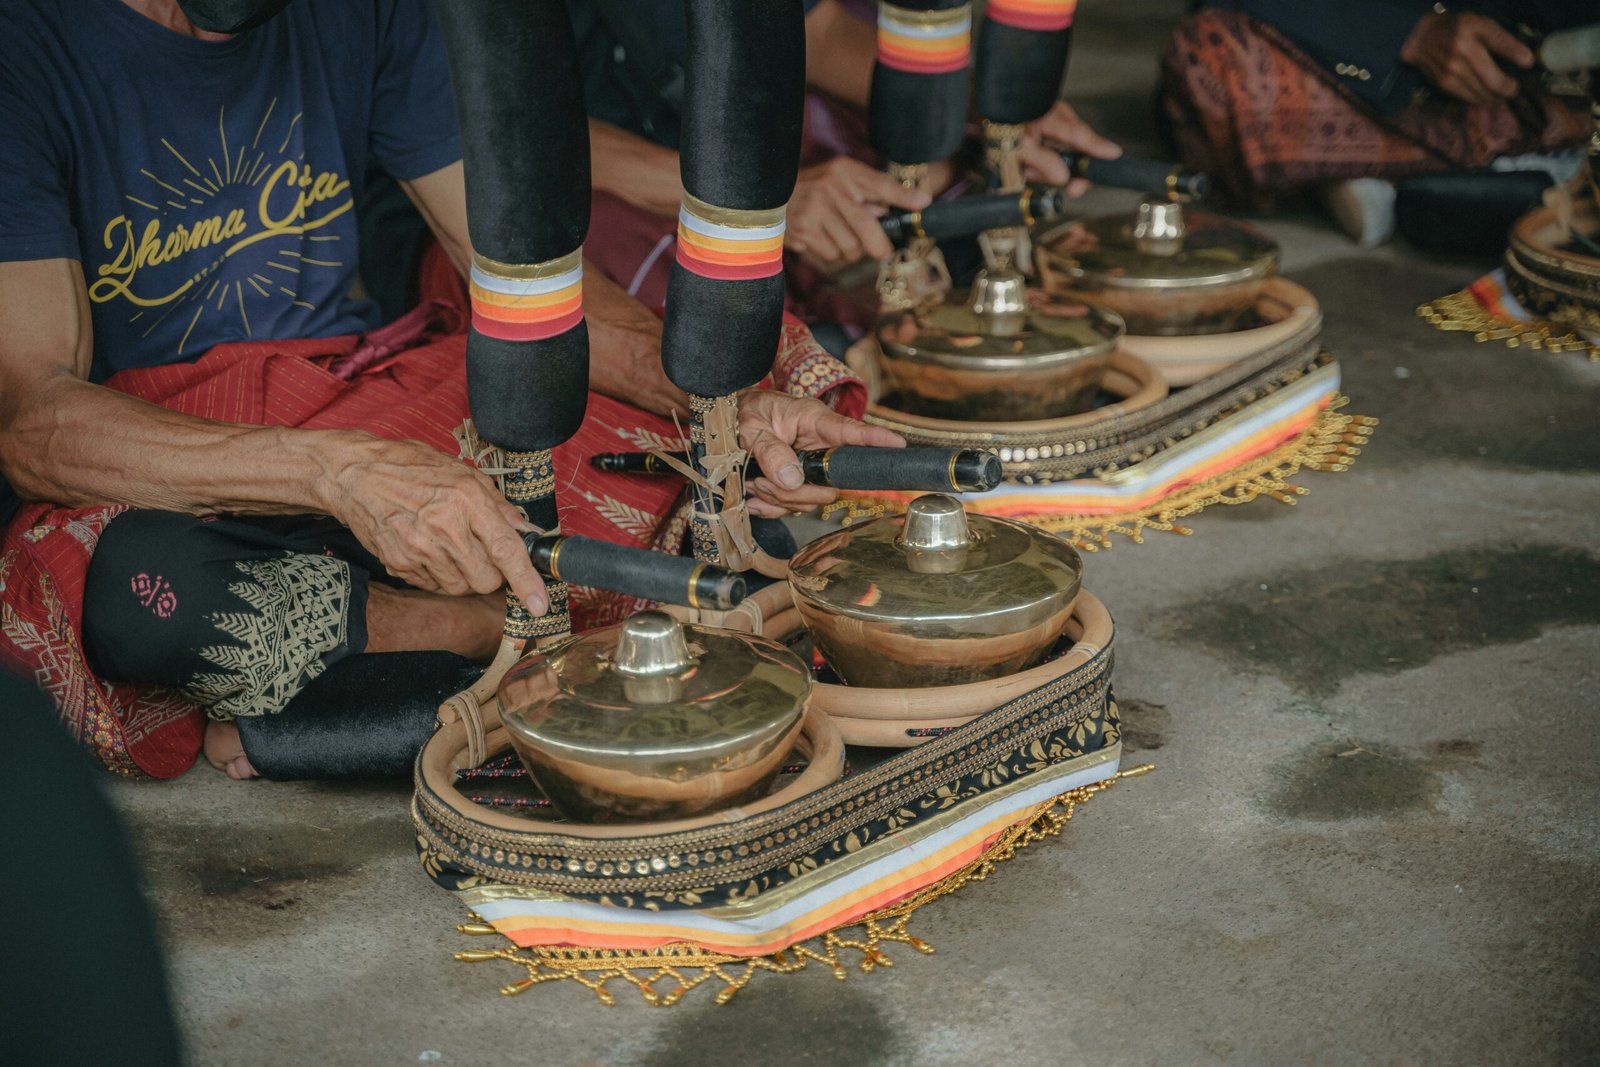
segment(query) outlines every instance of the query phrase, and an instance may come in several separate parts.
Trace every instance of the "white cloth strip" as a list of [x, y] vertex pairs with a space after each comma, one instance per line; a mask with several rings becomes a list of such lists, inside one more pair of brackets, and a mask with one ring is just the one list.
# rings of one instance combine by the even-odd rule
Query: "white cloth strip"
[[900, 19], [891, 14], [885, 8], [880, 7], [879, 26], [900, 35], [931, 39], [940, 39], [958, 36], [970, 33], [971, 25], [970, 10], [960, 19], [945, 23], [929, 24]]
[[637, 296], [639, 290], [653, 267], [660, 257], [676, 240], [676, 234], [667, 234], [660, 238], [654, 247], [636, 271], [628, 286], [627, 291], [630, 296]]
[[470, 275], [473, 283], [483, 289], [509, 296], [521, 296], [540, 295], [559, 291], [582, 281], [583, 272], [581, 258], [579, 264], [571, 270], [549, 278], [537, 279], [516, 279], [490, 274], [482, 270], [476, 263], [472, 264]]
[[679, 222], [696, 233], [711, 237], [743, 242], [763, 240], [784, 235], [786, 231], [786, 219], [773, 225], [757, 227], [737, 227], [720, 224], [704, 219], [692, 213], [687, 207], [680, 205]]

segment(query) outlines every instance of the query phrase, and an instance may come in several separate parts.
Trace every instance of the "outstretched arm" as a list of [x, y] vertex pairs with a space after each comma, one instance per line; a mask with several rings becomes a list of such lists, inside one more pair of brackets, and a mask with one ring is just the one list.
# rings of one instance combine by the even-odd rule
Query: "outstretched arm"
[[485, 476], [419, 443], [382, 439], [362, 432], [237, 425], [182, 415], [86, 381], [93, 347], [88, 300], [80, 265], [72, 259], [0, 262], [0, 472], [22, 497], [77, 506], [111, 503], [194, 513], [223, 512], [250, 514], [328, 513], [346, 523], [391, 572], [421, 589], [454, 594], [494, 592], [506, 581], [530, 604], [543, 604], [542, 586], [520, 543], [509, 508]]
[[614, 195], [636, 206], [660, 215], [675, 216], [684, 192], [680, 174], [678, 152], [602, 120], [590, 119], [591, 173], [594, 188]]
[[863, 110], [867, 107], [874, 61], [876, 56], [876, 24], [854, 16], [839, 0], [822, 0], [805, 15], [806, 50], [806, 78], [808, 86]]

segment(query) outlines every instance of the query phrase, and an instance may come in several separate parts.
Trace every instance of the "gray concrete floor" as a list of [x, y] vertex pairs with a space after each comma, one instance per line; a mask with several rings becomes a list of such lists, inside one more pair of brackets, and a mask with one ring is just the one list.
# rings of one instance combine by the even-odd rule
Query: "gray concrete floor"
[[[553, 985], [510, 1000], [494, 992], [509, 970], [453, 963], [459, 906], [424, 877], [413, 858], [405, 786], [235, 785], [204, 768], [173, 784], [114, 783], [164, 926], [181, 1020], [197, 1063], [457, 1064], [942, 1063], [1565, 1063], [1600, 1060], [1600, 739], [1599, 366], [1437, 334], [1413, 316], [1414, 305], [1464, 283], [1478, 264], [1429, 261], [1400, 247], [1362, 254], [1315, 220], [1267, 223], [1287, 248], [1287, 270], [1321, 297], [1355, 410], [1384, 418], [1376, 439], [1351, 473], [1307, 476], [1312, 493], [1293, 509], [1268, 501], [1200, 516], [1192, 538], [1160, 535], [1087, 558], [1088, 580], [1120, 622], [1117, 689], [1124, 703], [1130, 763], [1151, 759], [1160, 769], [1089, 804], [1062, 840], [1021, 856], [990, 880], [924, 910], [916, 929], [939, 949], [931, 959], [900, 949], [894, 969], [838, 983], [824, 971], [759, 981], [725, 1008], [700, 995], [665, 1013], [628, 998], [607, 1010], [581, 989]], [[1154, 149], [1145, 118], [1155, 53], [1178, 4], [1085, 2], [1069, 90], [1088, 115], [1138, 149]]]

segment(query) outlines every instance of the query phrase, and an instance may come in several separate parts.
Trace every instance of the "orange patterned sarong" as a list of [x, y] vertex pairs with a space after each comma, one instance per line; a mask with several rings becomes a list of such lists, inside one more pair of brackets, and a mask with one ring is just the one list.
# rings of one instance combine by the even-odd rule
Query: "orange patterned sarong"
[[1339, 83], [1337, 78], [1273, 28], [1238, 12], [1204, 9], [1185, 20], [1175, 32], [1162, 59], [1161, 115], [1186, 164], [1208, 171], [1218, 192], [1236, 207], [1266, 211], [1282, 199], [1323, 182], [1368, 177], [1392, 179], [1485, 167], [1496, 157], [1559, 149], [1581, 141], [1589, 135], [1586, 100], [1529, 92], [1493, 105], [1471, 105], [1435, 92], [1391, 116], [1381, 116]]

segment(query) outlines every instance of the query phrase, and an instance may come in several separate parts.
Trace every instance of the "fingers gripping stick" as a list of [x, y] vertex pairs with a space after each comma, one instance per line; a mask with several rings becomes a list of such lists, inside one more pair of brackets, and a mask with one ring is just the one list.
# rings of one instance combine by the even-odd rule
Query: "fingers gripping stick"
[[1190, 201], [1203, 201], [1210, 193], [1210, 179], [1205, 172], [1189, 169], [1176, 162], [1136, 158], [1126, 156], [1111, 160], [1104, 160], [1069, 151], [1060, 154], [1072, 175], [1084, 178], [1097, 185], [1126, 189], [1153, 195]]
[[744, 576], [700, 561], [578, 536], [528, 534], [524, 539], [533, 562], [542, 575], [558, 581], [629, 594], [643, 599], [708, 610], [725, 611], [737, 606], [745, 596]]
[[[466, 359], [470, 407], [476, 432], [500, 451], [493, 464], [504, 471], [504, 495], [535, 525], [549, 531], [558, 525], [550, 449], [568, 439], [582, 422], [587, 397], [588, 337], [583, 317], [581, 242], [588, 228], [590, 196], [589, 147], [576, 47], [565, 5], [559, 0], [435, 0], [434, 6], [448, 57], [462, 142], [469, 228], [474, 254], [470, 278], [471, 320]], [[508, 594], [505, 636], [512, 643], [555, 638], [569, 630], [564, 587], [556, 581], [548, 584], [549, 611], [535, 619], [514, 595]]]
[[1069, 58], [1076, 0], [989, 0], [976, 48], [974, 93], [976, 110], [984, 120], [988, 165], [997, 188], [1013, 193], [1021, 188], [1023, 181], [1019, 150], [1023, 125], [1044, 117], [1056, 102]]

